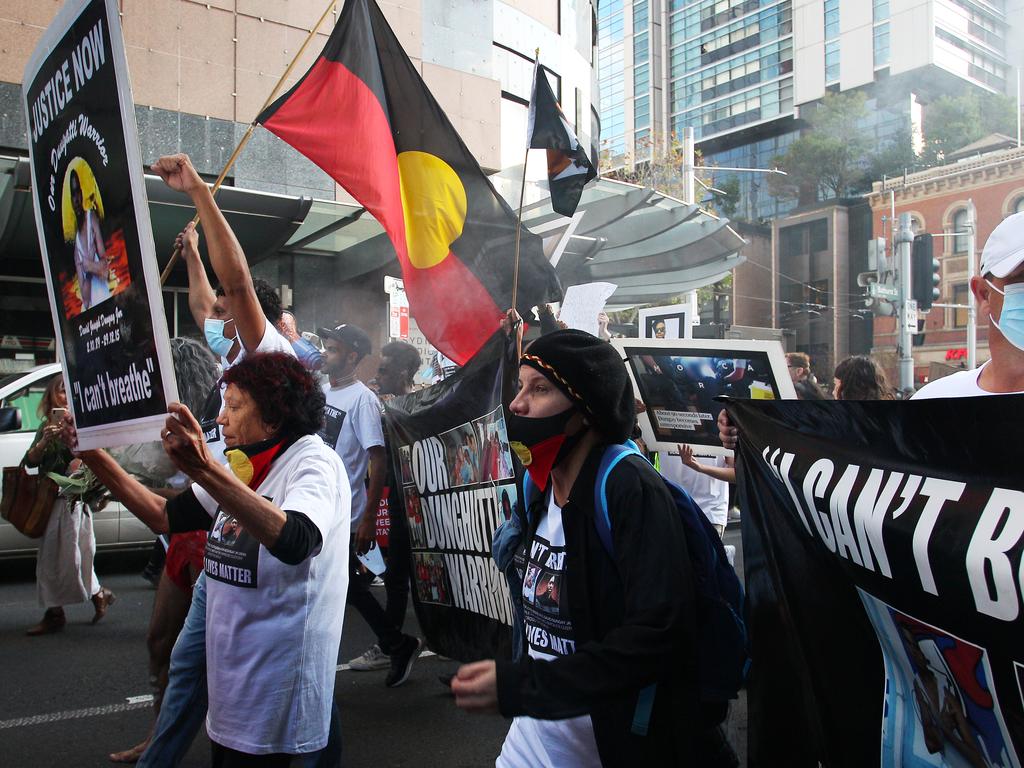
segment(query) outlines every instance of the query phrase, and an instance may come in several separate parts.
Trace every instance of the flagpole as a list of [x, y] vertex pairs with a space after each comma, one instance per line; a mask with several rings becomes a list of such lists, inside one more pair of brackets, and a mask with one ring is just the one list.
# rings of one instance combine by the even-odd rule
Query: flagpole
[[[528, 159], [530, 147], [529, 136], [524, 154], [523, 172], [522, 176], [519, 205], [517, 215], [514, 251], [514, 263], [512, 297], [512, 307], [513, 312], [517, 311], [517, 301], [520, 255], [520, 239], [522, 224], [522, 213], [524, 201]], [[517, 335], [517, 361], [522, 355], [522, 334], [520, 331]], [[539, 46], [535, 51], [535, 64], [534, 83], [537, 75], [536, 69], [539, 65]]]
[[[283, 85], [324, 21], [336, 6], [338, 0], [330, 0], [325, 10], [315, 25], [311, 30], [284, 72], [279, 79], [261, 108], [257, 112], [257, 117], [274, 101]], [[212, 188], [212, 194], [216, 195], [228, 173], [236, 161], [241, 151], [253, 135], [257, 123], [255, 118], [251, 122], [221, 171]], [[161, 274], [160, 280], [161, 286], [165, 283], [181, 254], [181, 248], [175, 248], [167, 265]], [[199, 225], [200, 218], [198, 211], [192, 220], [193, 225]], [[517, 255], [518, 253], [518, 234], [517, 236]]]

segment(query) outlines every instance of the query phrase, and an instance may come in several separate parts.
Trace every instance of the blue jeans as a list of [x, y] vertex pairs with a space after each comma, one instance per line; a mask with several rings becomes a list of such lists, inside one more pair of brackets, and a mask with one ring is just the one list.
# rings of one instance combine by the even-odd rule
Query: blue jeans
[[184, 624], [171, 653], [168, 683], [156, 723], [153, 738], [137, 764], [138, 768], [175, 768], [182, 760], [205, 721], [208, 704], [206, 670], [206, 578], [203, 572], [195, 584], [191, 605]]

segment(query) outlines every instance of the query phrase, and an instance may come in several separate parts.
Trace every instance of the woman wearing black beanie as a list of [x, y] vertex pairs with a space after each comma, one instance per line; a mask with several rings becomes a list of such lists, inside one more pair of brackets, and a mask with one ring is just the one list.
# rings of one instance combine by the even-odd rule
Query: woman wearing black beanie
[[514, 719], [496, 764], [500, 768], [654, 765], [736, 766], [737, 762], [719, 726], [723, 712], [706, 713], [698, 703], [694, 658], [694, 587], [683, 529], [673, 502], [659, 474], [643, 457], [630, 456], [616, 464], [606, 481], [607, 508], [611, 523], [613, 553], [604, 548], [595, 525], [595, 481], [605, 448], [628, 438], [635, 418], [632, 387], [622, 359], [611, 345], [585, 332], [562, 329], [535, 340], [520, 360], [518, 393], [510, 405], [508, 436], [538, 491], [527, 503], [516, 566], [525, 588], [512, 599], [523, 601], [525, 652], [519, 661], [482, 661], [462, 666], [451, 685], [458, 705], [466, 710], [498, 712]]

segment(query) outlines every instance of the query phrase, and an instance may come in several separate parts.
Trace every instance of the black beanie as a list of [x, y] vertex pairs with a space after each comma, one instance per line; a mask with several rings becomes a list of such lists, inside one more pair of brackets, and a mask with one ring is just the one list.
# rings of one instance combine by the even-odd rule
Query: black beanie
[[631, 435], [635, 419], [635, 404], [633, 391], [625, 365], [617, 350], [608, 343], [586, 332], [573, 329], [553, 331], [533, 341], [520, 359], [520, 364], [533, 367], [569, 397], [584, 413], [591, 424], [610, 440], [617, 443], [625, 441]]

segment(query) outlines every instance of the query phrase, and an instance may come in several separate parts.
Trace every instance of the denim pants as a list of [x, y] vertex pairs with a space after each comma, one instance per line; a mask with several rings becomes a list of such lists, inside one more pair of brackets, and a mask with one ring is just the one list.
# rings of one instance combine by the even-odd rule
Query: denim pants
[[201, 573], [194, 587], [192, 602], [184, 624], [171, 653], [168, 683], [156, 723], [153, 738], [137, 764], [138, 768], [175, 768], [184, 757], [205, 720], [208, 705], [206, 669], [206, 575]]
[[[192, 602], [183, 627], [172, 650], [168, 682], [152, 740], [136, 765], [140, 768], [176, 768], [187, 753], [196, 735], [204, 724], [208, 707], [206, 649], [206, 572], [200, 575], [193, 590]], [[328, 746], [318, 752], [295, 758], [298, 765], [320, 768], [334, 768], [340, 764], [341, 746], [340, 717], [335, 704], [332, 714]]]

